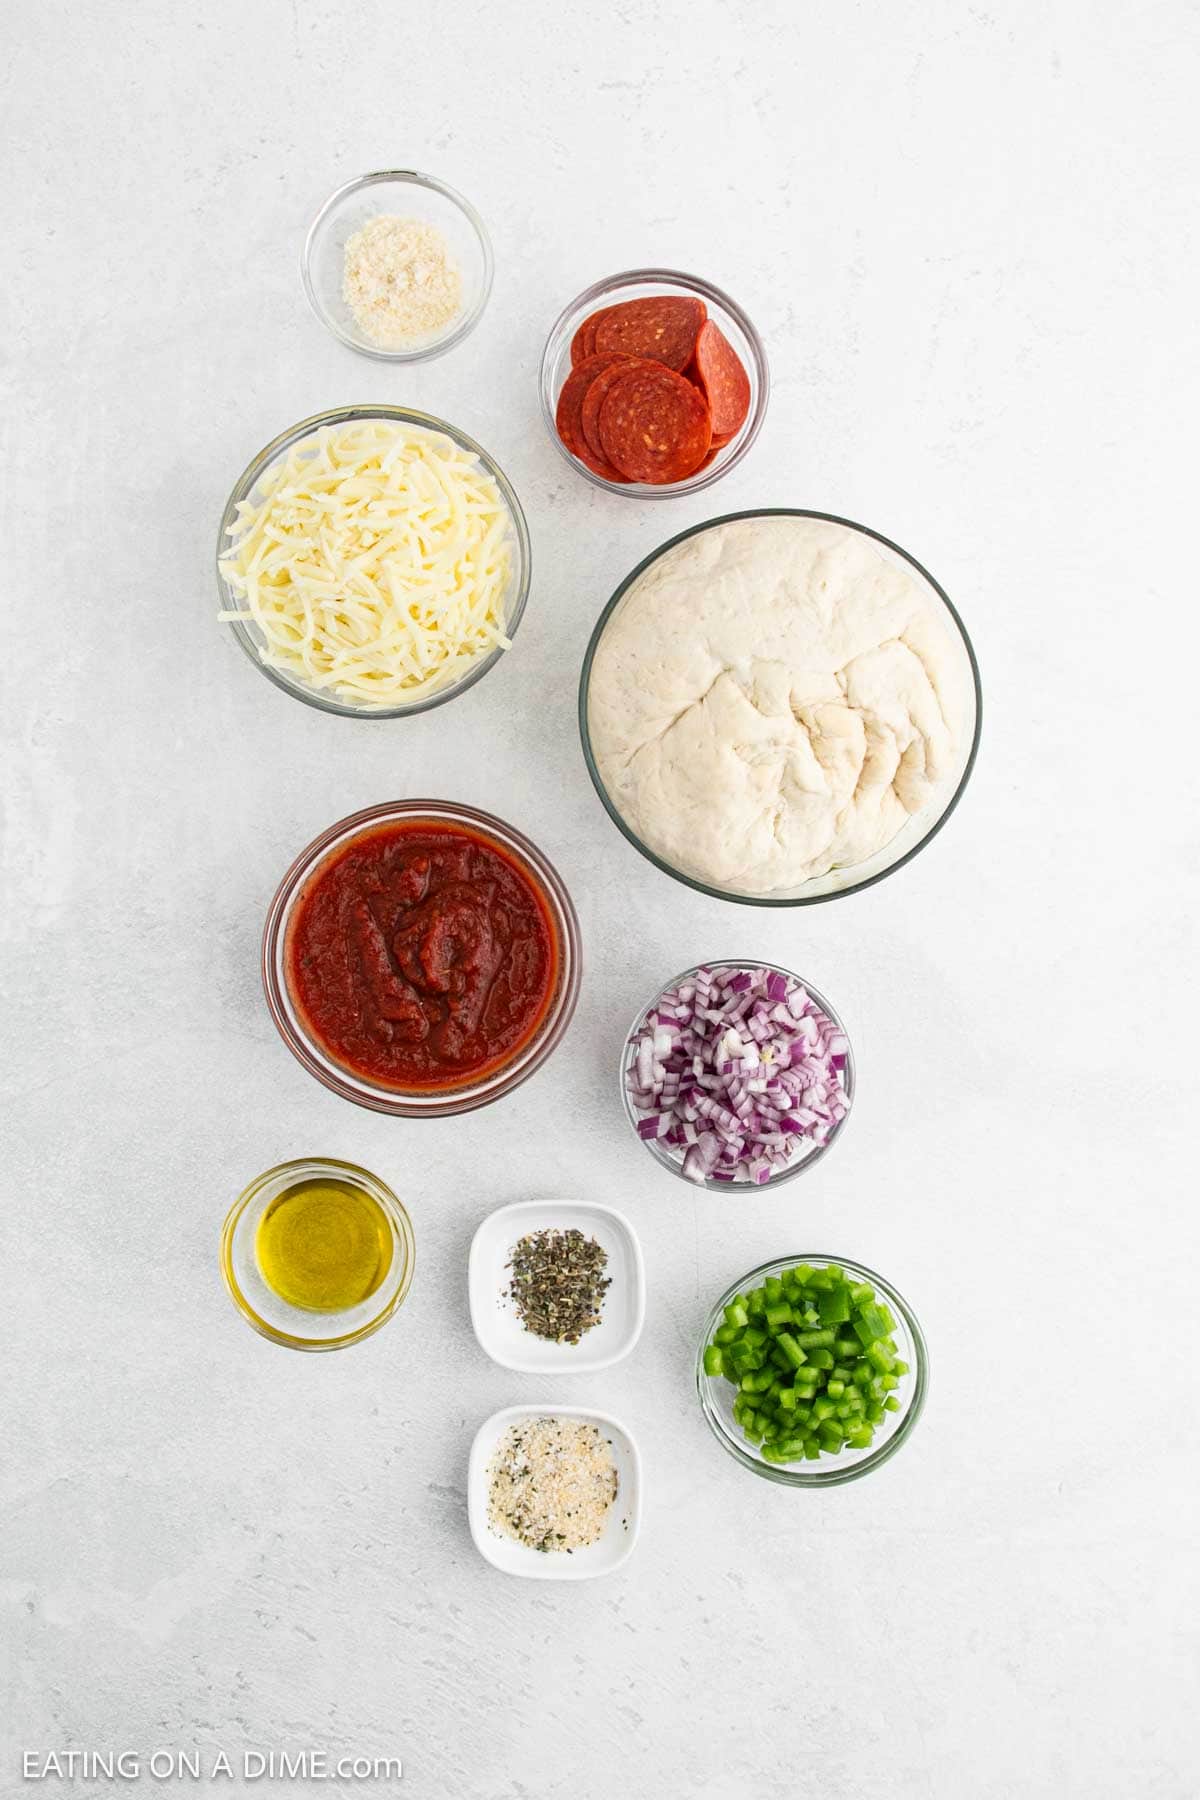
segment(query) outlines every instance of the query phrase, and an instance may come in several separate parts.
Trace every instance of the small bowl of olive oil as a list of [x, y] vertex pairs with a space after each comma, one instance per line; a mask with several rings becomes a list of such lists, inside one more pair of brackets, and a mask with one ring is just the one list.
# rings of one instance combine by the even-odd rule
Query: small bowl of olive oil
[[332, 1159], [304, 1158], [278, 1165], [256, 1178], [241, 1194], [226, 1217], [220, 1248], [221, 1271], [233, 1301], [248, 1323], [270, 1340], [294, 1349], [314, 1351], [339, 1349], [360, 1340], [381, 1327], [403, 1303], [412, 1279], [415, 1240], [406, 1208], [383, 1182], [364, 1168]]

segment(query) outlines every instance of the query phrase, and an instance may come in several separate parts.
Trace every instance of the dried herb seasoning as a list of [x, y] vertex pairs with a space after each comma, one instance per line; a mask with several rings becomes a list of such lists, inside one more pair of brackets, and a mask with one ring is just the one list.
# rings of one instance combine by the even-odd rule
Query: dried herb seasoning
[[511, 1279], [508, 1292], [526, 1330], [549, 1341], [577, 1344], [583, 1334], [597, 1324], [610, 1279], [605, 1273], [608, 1257], [601, 1244], [574, 1228], [563, 1230], [550, 1228], [524, 1235], [514, 1247], [509, 1260]]

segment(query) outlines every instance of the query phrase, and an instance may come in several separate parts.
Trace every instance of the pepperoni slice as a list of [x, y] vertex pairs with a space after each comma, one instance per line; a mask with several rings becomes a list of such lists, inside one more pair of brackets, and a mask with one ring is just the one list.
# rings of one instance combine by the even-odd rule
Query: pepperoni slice
[[[700, 467], [707, 467], [715, 458], [720, 449], [724, 448], [736, 433], [725, 436], [719, 435], [714, 428], [709, 452]], [[693, 362], [684, 372], [685, 377], [701, 394], [707, 400], [707, 393]]]
[[682, 371], [693, 359], [699, 335], [707, 317], [705, 303], [697, 298], [681, 295], [661, 294], [627, 301], [610, 307], [597, 317], [594, 346], [596, 352], [620, 352], [665, 364], [671, 370]]
[[605, 458], [630, 480], [663, 485], [681, 480], [698, 469], [711, 445], [711, 421], [708, 405], [698, 389], [679, 374], [664, 367], [637, 366], [624, 372], [610, 387], [599, 410], [598, 427]]
[[613, 382], [632, 367], [662, 368], [661, 364], [614, 355], [608, 366], [593, 376], [583, 398], [580, 419], [582, 436], [589, 449], [602, 460], [607, 460], [599, 433], [599, 415], [601, 407]]
[[607, 458], [592, 451], [584, 437], [581, 422], [582, 403], [590, 385], [596, 376], [614, 364], [628, 365], [631, 359], [617, 354], [586, 357], [568, 375], [559, 394], [556, 409], [556, 427], [561, 440], [570, 453], [595, 473], [611, 481], [622, 482], [627, 479]]
[[695, 372], [707, 397], [712, 418], [713, 442], [727, 442], [740, 430], [748, 415], [751, 401], [751, 389], [748, 375], [736, 351], [715, 322], [708, 318], [700, 328], [695, 347]]
[[612, 309], [602, 308], [588, 316], [577, 329], [572, 339], [570, 350], [570, 357], [573, 368], [586, 358], [597, 353], [595, 337], [599, 321]]

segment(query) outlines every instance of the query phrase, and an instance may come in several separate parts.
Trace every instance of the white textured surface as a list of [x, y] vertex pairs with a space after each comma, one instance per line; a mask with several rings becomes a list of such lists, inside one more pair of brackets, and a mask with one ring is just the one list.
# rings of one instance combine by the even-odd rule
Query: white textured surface
[[[158, 1745], [401, 1753], [407, 1793], [470, 1800], [795, 1794], [807, 1800], [1187, 1797], [1197, 1794], [1193, 1132], [1183, 1126], [1195, 1052], [1195, 378], [1197, 13], [1183, 0], [1131, 7], [673, 0], [408, 8], [388, 2], [72, 8], [52, 0], [12, 17], [3, 94], [5, 450], [6, 1157], [0, 1792], [19, 1792], [18, 1749]], [[575, 678], [592, 620], [618, 578], [665, 536], [715, 512], [762, 503], [826, 506], [894, 535], [942, 579], [973, 630], [985, 677], [984, 753], [961, 813], [911, 868], [857, 899], [770, 917], [690, 896], [639, 859], [611, 829], [586, 779], [574, 728]], [[433, 793], [489, 806], [537, 836], [577, 896], [587, 955], [577, 1023], [550, 1069], [503, 1104], [455, 1123], [390, 1123], [324, 1093], [282, 1049], [260, 1000], [255, 957], [263, 909], [289, 857], [336, 816], [401, 793]], [[214, 623], [213, 534], [231, 479], [269, 436], [312, 410], [365, 397], [441, 411], [497, 452], [527, 505], [536, 584], [514, 655], [459, 704], [389, 726], [320, 717], [271, 689]], [[477, 1350], [467, 1319], [464, 1258], [479, 1217], [502, 1201], [567, 1189], [628, 1210], [647, 1250], [648, 1326], [633, 1359], [561, 1392], [629, 1419], [646, 1449], [647, 1515], [636, 1557], [612, 1580], [561, 1588], [507, 1581], [479, 1560], [467, 1533], [462, 1485], [471, 1433], [493, 1408], [536, 1396]], [[632, 1141], [614, 1090], [619, 1033], [658, 980], [704, 955], [771, 955], [810, 974], [844, 1013], [861, 1060], [860, 1096], [842, 1147], [808, 1179], [746, 1203], [690, 1196]], [[933, 1350], [931, 1403], [911, 1445], [875, 1479], [815, 1497], [752, 1481], [709, 1440], [690, 1390], [696, 1335], [713, 1292], [755, 1260], [787, 1249], [843, 1249], [888, 1273], [917, 1306]], [[735, 475], [695, 501], [624, 504], [572, 476], [542, 432], [534, 380], [544, 332], [567, 297], [611, 269], [661, 260], [727, 283], [765, 332], [776, 386], [762, 440]], [[289, 1355], [254, 1338], [224, 1299], [214, 1253], [222, 1213], [251, 1174], [311, 1150], [362, 1160], [401, 1189], [416, 1220], [418, 1276], [403, 1316], [367, 1345], [326, 1359]], [[460, 185], [493, 229], [498, 279], [479, 331], [449, 358], [406, 373], [356, 359], [307, 314], [296, 259], [308, 217], [338, 181], [406, 160]]]

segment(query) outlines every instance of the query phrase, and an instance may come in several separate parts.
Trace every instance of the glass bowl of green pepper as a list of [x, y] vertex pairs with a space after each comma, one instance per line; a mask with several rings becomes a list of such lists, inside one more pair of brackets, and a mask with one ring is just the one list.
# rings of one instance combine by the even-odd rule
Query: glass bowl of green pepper
[[697, 1360], [697, 1387], [704, 1417], [721, 1445], [745, 1467], [771, 1480], [795, 1487], [827, 1487], [860, 1478], [890, 1459], [908, 1438], [922, 1411], [929, 1380], [928, 1353], [918, 1319], [899, 1292], [874, 1271], [850, 1259], [812, 1253], [775, 1259], [752, 1270], [720, 1297], [708, 1317]]

